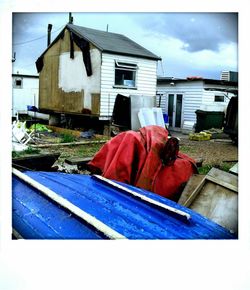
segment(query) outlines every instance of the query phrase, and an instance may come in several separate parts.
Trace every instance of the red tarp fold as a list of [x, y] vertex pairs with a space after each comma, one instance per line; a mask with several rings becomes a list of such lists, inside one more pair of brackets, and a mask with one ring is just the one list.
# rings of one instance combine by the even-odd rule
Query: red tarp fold
[[[96, 154], [92, 160], [88, 164], [90, 170], [94, 173], [102, 174], [104, 177], [136, 186], [156, 193], [162, 196], [175, 200], [177, 200], [184, 184], [186, 183], [192, 174], [197, 172], [195, 161], [186, 155], [179, 152], [177, 147], [175, 147], [175, 142], [168, 141], [168, 131], [162, 127], [156, 126], [148, 126], [141, 129], [137, 132], [133, 131], [122, 132], [105, 144]], [[164, 156], [174, 155], [174, 160], [170, 161], [165, 165], [161, 158], [164, 151]]]

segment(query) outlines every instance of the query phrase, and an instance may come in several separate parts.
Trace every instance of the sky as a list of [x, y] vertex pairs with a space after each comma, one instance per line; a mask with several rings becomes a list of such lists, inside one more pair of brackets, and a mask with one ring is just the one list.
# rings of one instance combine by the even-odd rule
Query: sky
[[[123, 34], [152, 52], [163, 59], [158, 62], [158, 75], [163, 76], [181, 78], [185, 78], [189, 76], [200, 76], [204, 78], [219, 79], [222, 70], [238, 71], [238, 13], [219, 13], [205, 12], [187, 13], [183, 12], [177, 13], [145, 13], [141, 12], [119, 13], [115, 12], [109, 13], [100, 13], [72, 13], [73, 19], [73, 24], [100, 30], [107, 30], [116, 33]], [[25, 13], [18, 13], [13, 13], [12, 43], [13, 55], [15, 51], [16, 59], [13, 63], [13, 73], [17, 72], [24, 74], [37, 74], [35, 62], [46, 48], [47, 44], [47, 27], [49, 23], [52, 24], [52, 33], [51, 40], [53, 40], [68, 22], [69, 18], [69, 13], [41, 13], [37, 12]]]

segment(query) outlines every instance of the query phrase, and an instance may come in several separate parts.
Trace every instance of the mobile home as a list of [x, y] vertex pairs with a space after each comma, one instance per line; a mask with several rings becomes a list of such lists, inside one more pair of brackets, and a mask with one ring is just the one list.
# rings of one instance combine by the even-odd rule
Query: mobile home
[[238, 88], [238, 82], [209, 79], [197, 78], [192, 77], [185, 79], [179, 79], [164, 77], [158, 77], [157, 82], [157, 103], [162, 109], [162, 110], [168, 114], [170, 127], [178, 130], [185, 129], [186, 124], [195, 124], [196, 120], [196, 110], [212, 111], [225, 112], [230, 99], [234, 94], [229, 92]]

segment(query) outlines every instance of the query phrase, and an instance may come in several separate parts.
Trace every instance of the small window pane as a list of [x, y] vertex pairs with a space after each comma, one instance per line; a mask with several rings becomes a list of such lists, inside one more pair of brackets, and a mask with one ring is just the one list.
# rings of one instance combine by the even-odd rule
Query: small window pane
[[16, 86], [21, 86], [22, 83], [21, 80], [16, 80]]
[[215, 102], [224, 102], [224, 96], [216, 95], [214, 99]]
[[136, 73], [137, 64], [124, 63], [115, 61], [115, 85], [131, 87], [135, 87]]
[[22, 78], [15, 78], [13, 82], [13, 87], [16, 88], [21, 89], [23, 85], [22, 82]]

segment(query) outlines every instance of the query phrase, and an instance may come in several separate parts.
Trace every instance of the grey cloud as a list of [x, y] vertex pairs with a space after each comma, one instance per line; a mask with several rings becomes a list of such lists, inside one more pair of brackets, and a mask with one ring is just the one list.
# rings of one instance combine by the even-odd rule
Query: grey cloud
[[238, 39], [238, 17], [237, 13], [163, 13], [159, 13], [151, 17], [148, 15], [144, 15], [145, 28], [152, 31], [157, 30], [163, 34], [169, 36], [179, 39], [184, 43], [183, 49], [191, 52], [195, 52], [203, 50], [207, 50], [218, 51], [220, 44], [225, 43], [233, 42], [237, 43]]

